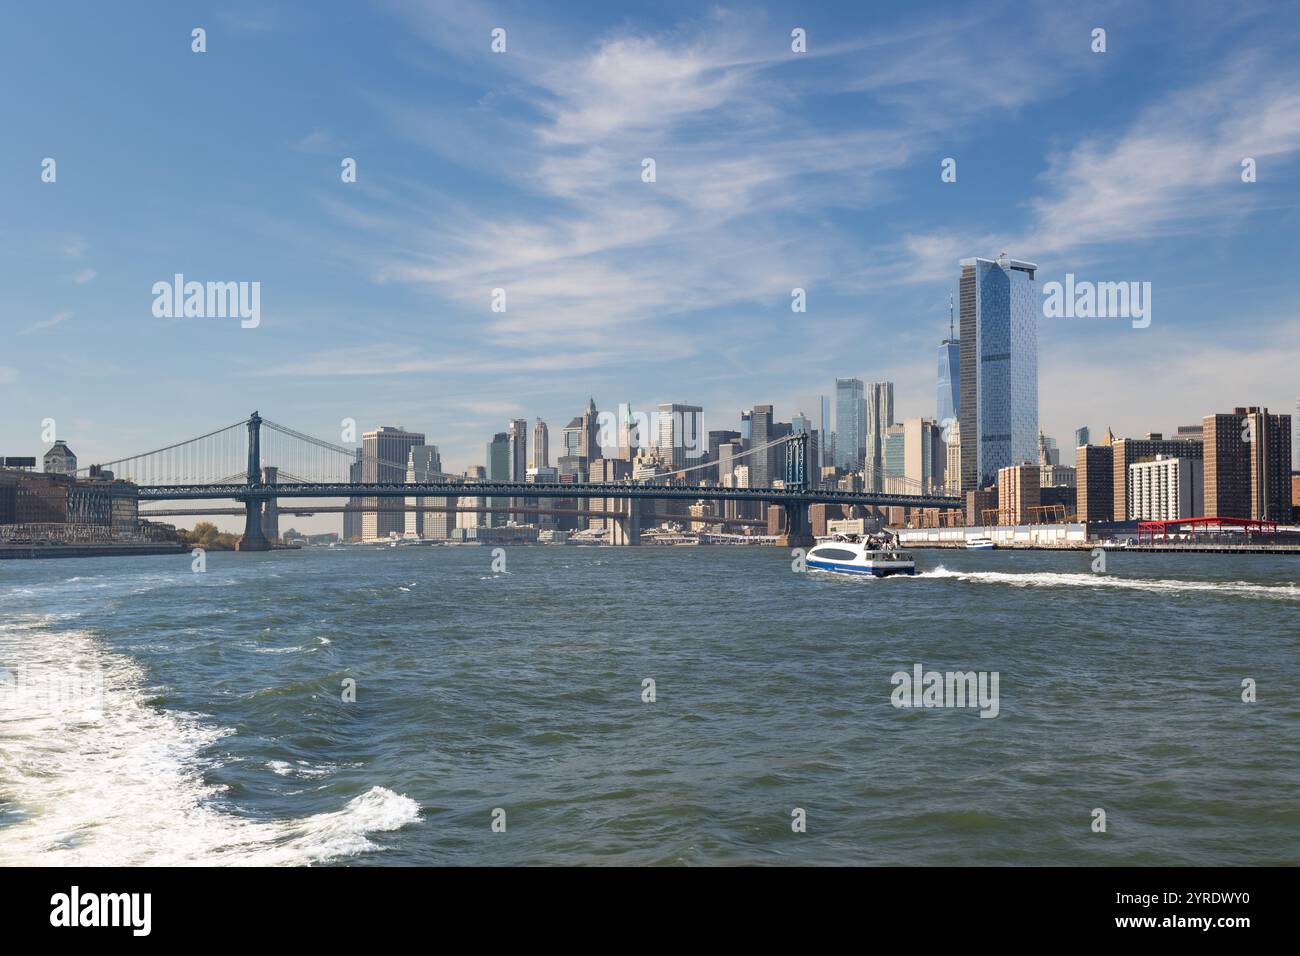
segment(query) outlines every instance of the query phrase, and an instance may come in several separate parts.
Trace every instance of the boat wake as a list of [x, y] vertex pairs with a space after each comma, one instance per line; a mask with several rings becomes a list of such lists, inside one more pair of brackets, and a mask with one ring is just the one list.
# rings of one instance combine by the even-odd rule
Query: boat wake
[[195, 716], [165, 711], [150, 702], [143, 670], [131, 658], [108, 650], [88, 631], [50, 629], [50, 615], [0, 622], [0, 865], [305, 865], [340, 859], [377, 849], [367, 835], [403, 827], [419, 819], [419, 806], [410, 798], [377, 785], [347, 802], [341, 809], [290, 820], [259, 820], [240, 816], [216, 805], [222, 789], [203, 780], [211, 745], [232, 731], [211, 726]]
[[1157, 593], [1208, 592], [1225, 595], [1300, 602], [1300, 588], [1293, 584], [1272, 585], [1241, 581], [1205, 581], [1122, 577], [1114, 574], [1071, 572], [1026, 572], [966, 571], [948, 570], [941, 565], [931, 570], [918, 573], [917, 577], [927, 579], [955, 579], [974, 583], [999, 584], [1017, 587], [1078, 587], [1144, 591]]

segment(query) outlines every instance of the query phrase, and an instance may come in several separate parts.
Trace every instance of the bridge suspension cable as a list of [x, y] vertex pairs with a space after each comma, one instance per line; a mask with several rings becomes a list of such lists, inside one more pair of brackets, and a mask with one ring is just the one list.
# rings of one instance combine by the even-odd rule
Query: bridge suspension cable
[[400, 482], [405, 479], [407, 463], [389, 461], [371, 456], [358, 456], [359, 449], [340, 445], [315, 437], [267, 419], [262, 419], [262, 459], [264, 465], [272, 465], [287, 473], [303, 476], [300, 480], [345, 483], [349, 481], [351, 465], [357, 462], [374, 463], [377, 475], [388, 469]]
[[246, 471], [248, 418], [210, 432], [149, 451], [78, 469], [77, 475], [88, 475], [92, 469], [111, 471], [114, 477], [148, 485], [220, 483], [229, 479], [220, 476], [231, 474], [242, 474]]
[[[752, 447], [738, 454], [732, 455], [729, 461], [735, 461], [796, 439], [799, 434], [793, 434], [775, 439], [762, 445]], [[720, 463], [716, 461], [708, 461], [699, 464], [685, 467], [654, 476], [655, 479], [675, 476], [702, 469], [717, 467]]]

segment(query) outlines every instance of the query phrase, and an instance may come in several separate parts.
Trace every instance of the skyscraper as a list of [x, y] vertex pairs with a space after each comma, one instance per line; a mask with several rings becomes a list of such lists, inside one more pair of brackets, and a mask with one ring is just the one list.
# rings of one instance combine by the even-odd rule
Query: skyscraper
[[549, 467], [549, 438], [548, 427], [544, 421], [538, 418], [533, 428], [533, 438], [529, 468], [544, 468]]
[[1087, 425], [1075, 430], [1075, 447], [1077, 448], [1089, 444], [1090, 438], [1090, 431]]
[[807, 457], [805, 463], [805, 481], [808, 486], [812, 487], [816, 486], [819, 480], [821, 463], [820, 434], [809, 417], [801, 412], [793, 416], [791, 424], [791, 434], [808, 433]]
[[713, 430], [708, 433], [708, 460], [716, 464], [714, 468], [707, 470], [705, 476], [716, 481], [721, 479], [723, 472], [721, 465], [721, 452], [722, 446], [732, 442], [739, 442], [741, 437], [739, 432], [728, 430]]
[[982, 258], [961, 259], [959, 286], [960, 342], [960, 392], [959, 415], [961, 423], [962, 492], [995, 484], [999, 468], [1037, 460], [1038, 407], [1037, 328], [1041, 306], [1035, 281], [1037, 265], [1008, 258], [1004, 252], [996, 261]]
[[885, 440], [891, 426], [895, 425], [894, 414], [894, 391], [892, 382], [873, 382], [867, 387], [866, 400], [866, 446], [864, 459], [865, 477], [865, 491], [878, 491], [883, 489]]
[[[512, 481], [512, 467], [511, 442], [509, 433], [496, 433], [486, 447], [486, 481]], [[508, 516], [500, 513], [487, 512], [482, 526], [491, 527], [504, 526], [508, 520]], [[492, 497], [486, 500], [486, 507], [506, 507], [510, 499]]]
[[587, 481], [591, 461], [602, 456], [599, 441], [599, 430], [598, 415], [593, 399], [590, 399], [581, 415], [573, 418], [561, 432], [562, 444], [556, 464], [560, 477], [569, 476], [578, 481]]
[[[702, 410], [701, 406], [673, 403], [665, 403], [658, 406], [658, 425], [657, 448], [660, 456], [672, 471], [682, 469], [690, 465], [701, 464], [707, 449], [703, 432]], [[697, 473], [688, 473], [679, 477], [683, 480], [697, 480], [703, 476]]]
[[[408, 432], [399, 427], [384, 426], [363, 434], [362, 480], [368, 483], [382, 483], [401, 484], [405, 482], [406, 469], [410, 447], [425, 444], [425, 434]], [[362, 540], [374, 540], [403, 534], [406, 528], [402, 511], [379, 512], [379, 498], [371, 497], [363, 500], [368, 509], [362, 513]]]
[[999, 524], [1016, 525], [1027, 523], [1034, 520], [1035, 514], [1041, 503], [1038, 466], [1032, 463], [1002, 467], [997, 475]]
[[1060, 464], [1059, 449], [1055, 439], [1045, 435], [1040, 431], [1038, 435], [1038, 463], [1040, 467]]
[[[528, 436], [529, 428], [526, 419], [518, 418], [509, 421], [507, 430], [510, 462], [510, 481], [522, 483], [527, 480], [528, 460]], [[513, 508], [520, 507], [528, 502], [524, 500], [512, 497], [509, 504]], [[520, 523], [526, 522], [525, 516], [516, 513], [508, 516]]]
[[648, 445], [650, 437], [647, 433], [649, 426], [649, 419], [645, 413], [635, 413], [629, 403], [619, 403], [618, 414], [617, 457], [629, 461], [635, 459], [640, 451]]
[[[750, 448], [759, 448], [770, 443], [775, 437], [774, 409], [772, 405], [756, 405], [747, 413], [750, 427]], [[771, 486], [772, 479], [778, 476], [773, 466], [775, 448], [767, 448], [746, 457], [745, 462], [749, 467], [749, 487], [766, 488]]]
[[1300, 471], [1300, 397], [1296, 398], [1295, 414], [1292, 418], [1292, 471]]
[[864, 454], [867, 440], [866, 403], [864, 399], [864, 386], [862, 380], [855, 378], [840, 379], [836, 378], [836, 455], [835, 466], [851, 471], [863, 468]]
[[1133, 520], [1131, 467], [1134, 463], [1154, 460], [1157, 456], [1174, 457], [1182, 459], [1201, 459], [1203, 453], [1202, 442], [1198, 440], [1164, 438], [1162, 433], [1148, 433], [1145, 437], [1134, 439], [1127, 438], [1115, 440], [1111, 443], [1113, 467], [1113, 521]]
[[890, 424], [882, 437], [882, 455], [880, 461], [881, 481], [877, 489], [889, 493], [910, 493], [906, 479], [905, 456], [905, 427], [901, 424]]
[[1076, 508], [1078, 520], [1085, 523], [1096, 522], [1109, 522], [1114, 520], [1114, 470], [1113, 449], [1111, 445], [1094, 445], [1089, 444], [1076, 447]]
[[955, 336], [953, 325], [953, 309], [952, 300], [950, 295], [950, 327], [949, 336], [941, 342], [938, 352], [938, 371], [936, 421], [941, 427], [947, 419], [956, 419], [960, 406], [960, 341]]
[[944, 485], [945, 493], [952, 495], [960, 495], [961, 466], [960, 421], [954, 421], [949, 428], [943, 428], [940, 422], [942, 438], [945, 444], [945, 458]]
[[588, 463], [593, 460], [602, 456], [599, 438], [599, 429], [598, 414], [593, 398], [590, 398], [582, 416], [583, 434], [580, 454], [585, 457]]
[[[344, 512], [343, 521], [343, 538], [344, 542], [359, 540], [363, 535], [363, 499], [359, 497], [348, 497], [346, 505], [348, 509]], [[363, 448], [356, 448], [355, 453], [355, 460], [349, 464], [349, 484], [359, 484], [363, 479]]]
[[509, 446], [510, 468], [509, 480], [517, 482], [525, 481], [528, 464], [527, 453], [528, 423], [524, 418], [509, 420], [507, 433]]
[[936, 421], [922, 417], [906, 419], [903, 424], [904, 436], [904, 475], [908, 494], [928, 494], [942, 491], [947, 457], [943, 437], [943, 430]]
[[1204, 502], [1206, 516], [1286, 520], [1290, 518], [1292, 502], [1290, 476], [1292, 416], [1270, 414], [1266, 407], [1237, 407], [1233, 413], [1206, 416], [1203, 420], [1204, 476]]
[[[442, 479], [440, 455], [436, 445], [416, 445], [409, 448], [405, 479], [408, 484], [433, 482]], [[407, 509], [404, 518], [405, 537], [423, 539], [426, 535], [426, 509], [432, 505], [432, 499], [422, 496], [404, 498]]]

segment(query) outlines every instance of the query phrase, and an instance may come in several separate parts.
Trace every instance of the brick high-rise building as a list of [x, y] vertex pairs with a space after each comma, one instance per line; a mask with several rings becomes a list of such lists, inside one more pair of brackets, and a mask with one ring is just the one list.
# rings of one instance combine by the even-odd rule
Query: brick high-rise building
[[1203, 420], [1205, 469], [1204, 499], [1206, 516], [1290, 520], [1292, 501], [1290, 475], [1291, 447], [1291, 415], [1270, 415], [1266, 407], [1236, 407], [1233, 413], [1206, 416]]
[[1017, 525], [1028, 523], [1035, 517], [1035, 511], [1041, 504], [1038, 466], [1034, 464], [1021, 464], [1004, 467], [998, 470], [998, 500], [999, 524]]
[[1113, 448], [1108, 445], [1088, 445], [1079, 446], [1076, 450], [1076, 515], [1080, 522], [1108, 522], [1114, 520], [1114, 511]]
[[971, 526], [983, 524], [986, 512], [998, 508], [998, 490], [991, 489], [972, 489], [966, 492], [965, 496], [966, 506], [966, 523]]
[[1161, 433], [1150, 433], [1144, 438], [1136, 439], [1124, 438], [1113, 442], [1113, 520], [1118, 521], [1134, 520], [1135, 512], [1131, 505], [1132, 476], [1130, 466], [1135, 463], [1155, 460], [1158, 456], [1185, 459], [1202, 459], [1202, 442], [1196, 439], [1178, 438], [1165, 439]]

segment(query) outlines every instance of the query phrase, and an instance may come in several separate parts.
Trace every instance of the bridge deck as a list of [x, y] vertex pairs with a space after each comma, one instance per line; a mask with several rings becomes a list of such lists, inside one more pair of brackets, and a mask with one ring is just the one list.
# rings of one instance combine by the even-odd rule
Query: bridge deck
[[553, 483], [478, 482], [400, 483], [301, 483], [271, 484], [211, 484], [140, 486], [140, 500], [254, 499], [356, 497], [369, 498], [404, 497], [579, 498], [625, 499], [763, 501], [774, 504], [791, 505], [819, 503], [942, 508], [963, 508], [962, 498], [954, 496], [773, 488], [722, 488], [713, 486], [604, 483], [567, 484]]

